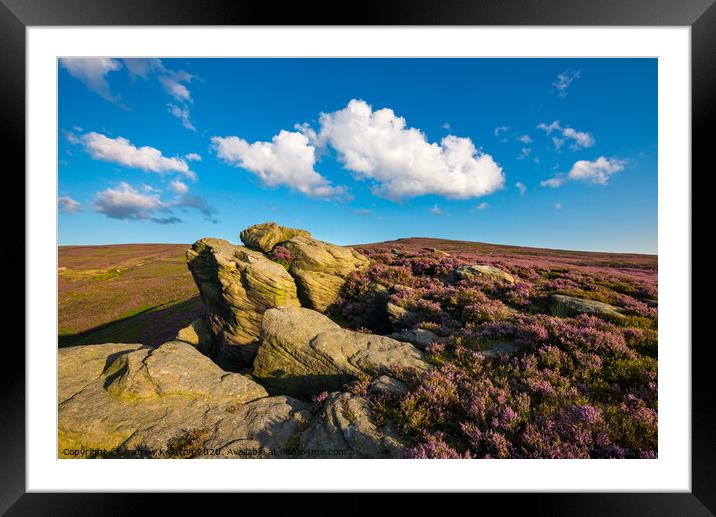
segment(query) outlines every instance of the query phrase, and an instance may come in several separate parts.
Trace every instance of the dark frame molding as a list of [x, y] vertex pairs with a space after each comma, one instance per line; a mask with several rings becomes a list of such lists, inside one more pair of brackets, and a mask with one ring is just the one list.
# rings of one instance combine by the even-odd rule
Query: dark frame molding
[[[417, 0], [403, 4], [395, 0], [369, 1], [351, 10], [350, 25], [553, 25], [690, 26], [692, 51], [692, 170], [702, 170], [700, 176], [683, 170], [685, 180], [692, 182], [692, 279], [692, 303], [693, 341], [699, 343], [692, 348], [692, 493], [556, 494], [479, 494], [480, 502], [493, 502], [510, 511], [524, 508], [533, 515], [716, 515], [716, 411], [716, 392], [711, 381], [716, 355], [703, 323], [710, 317], [706, 294], [715, 291], [716, 254], [706, 239], [696, 240], [696, 236], [713, 230], [713, 213], [706, 198], [716, 187], [707, 128], [713, 124], [716, 107], [716, 7], [713, 0], [447, 0]], [[27, 26], [104, 25], [346, 25], [345, 7], [341, 2], [283, 5], [279, 8], [270, 3], [215, 0], [0, 0], [0, 92], [0, 130], [7, 155], [16, 156], [16, 170], [25, 170], [25, 30]], [[24, 321], [25, 312], [8, 319], [11, 333], [6, 340], [4, 363], [0, 432], [4, 444], [0, 466], [0, 511], [13, 515], [130, 514], [140, 511], [149, 498], [163, 505], [165, 511], [190, 509], [183, 494], [148, 495], [140, 494], [25, 494], [25, 353], [18, 343], [25, 341], [24, 331], [15, 322]], [[12, 188], [14, 201], [4, 202], [6, 244], [0, 253], [0, 265], [6, 272], [6, 289], [11, 289], [10, 304], [25, 309], [25, 291], [17, 271], [27, 272], [25, 264], [25, 224], [17, 224], [17, 213], [25, 211], [25, 186], [24, 175], [6, 175], [5, 181], [18, 182]], [[329, 508], [372, 511], [374, 506], [364, 502], [366, 496], [337, 494], [309, 500], [310, 493], [292, 496], [289, 506], [295, 509], [297, 500]], [[422, 496], [414, 494], [406, 504], [422, 504]], [[227, 501], [227, 495], [214, 494], [210, 497]]]

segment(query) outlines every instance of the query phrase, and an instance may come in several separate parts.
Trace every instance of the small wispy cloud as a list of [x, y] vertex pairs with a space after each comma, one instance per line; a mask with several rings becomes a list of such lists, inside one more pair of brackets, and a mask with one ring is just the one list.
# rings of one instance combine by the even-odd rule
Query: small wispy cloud
[[526, 158], [531, 154], [532, 150], [531, 148], [527, 147], [522, 147], [519, 154], [517, 157], [518, 160], [522, 160]]
[[73, 214], [81, 211], [81, 205], [79, 202], [68, 196], [60, 196], [58, 199], [58, 209], [62, 212], [70, 214]]
[[169, 188], [174, 192], [178, 194], [184, 194], [188, 192], [189, 191], [189, 187], [184, 183], [180, 180], [175, 180], [170, 183]]
[[484, 210], [488, 208], [489, 208], [489, 204], [485, 202], [483, 202], [481, 203], [475, 207], [477, 211], [478, 210]]
[[440, 216], [445, 215], [444, 211], [436, 204], [434, 204], [433, 207], [430, 208], [430, 211], [432, 214]]
[[525, 192], [526, 194], [527, 189], [526, 185], [523, 183], [518, 181], [518, 182], [515, 183], [515, 186], [518, 190], [520, 194], [520, 196], [524, 196]]
[[510, 128], [509, 126], [503, 125], [504, 126], [499, 126], [494, 129], [494, 133], [495, 137], [499, 138], [501, 142], [507, 142], [508, 140], [506, 133]]
[[352, 210], [353, 215], [363, 216], [367, 216], [372, 214], [372, 211], [368, 209], [363, 208], [360, 208]]
[[548, 135], [556, 134], [552, 138], [555, 147], [558, 151], [566, 141], [572, 141], [570, 148], [574, 150], [592, 147], [596, 144], [594, 137], [589, 132], [580, 131], [568, 126], [563, 128], [558, 120], [556, 120], [548, 124], [543, 122], [537, 125], [537, 128], [544, 131]]
[[564, 98], [568, 95], [568, 91], [570, 87], [573, 82], [580, 78], [581, 71], [577, 70], [569, 70], [569, 69], [557, 75], [557, 80], [553, 83], [553, 87], [557, 90], [559, 97]]
[[196, 129], [192, 123], [190, 119], [190, 113], [188, 108], [184, 107], [180, 107], [172, 103], [168, 103], [167, 105], [169, 113], [173, 116], [181, 120], [183, 127], [192, 131], [196, 131]]
[[529, 144], [533, 141], [531, 137], [527, 134], [524, 134], [517, 137], [515, 139], [525, 144]]
[[574, 163], [568, 173], [558, 173], [553, 177], [543, 181], [539, 184], [546, 187], [556, 188], [568, 181], [579, 181], [599, 185], [607, 185], [611, 176], [623, 170], [626, 162], [617, 158], [608, 158], [601, 156], [594, 161], [580, 160]]
[[119, 60], [108, 58], [61, 58], [59, 61], [62, 67], [66, 69], [71, 76], [81, 81], [91, 91], [114, 104], [121, 105], [120, 98], [111, 92], [107, 77], [109, 73], [120, 70], [123, 66]]
[[556, 204], [555, 202], [554, 209], [557, 210], [561, 210], [563, 208], [562, 203], [558, 202]]

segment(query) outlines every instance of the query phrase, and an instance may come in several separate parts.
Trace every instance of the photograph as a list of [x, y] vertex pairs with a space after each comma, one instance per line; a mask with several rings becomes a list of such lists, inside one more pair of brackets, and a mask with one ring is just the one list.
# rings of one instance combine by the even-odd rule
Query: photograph
[[57, 57], [57, 459], [579, 459], [659, 460], [658, 335], [659, 59], [655, 57], [128, 57]]

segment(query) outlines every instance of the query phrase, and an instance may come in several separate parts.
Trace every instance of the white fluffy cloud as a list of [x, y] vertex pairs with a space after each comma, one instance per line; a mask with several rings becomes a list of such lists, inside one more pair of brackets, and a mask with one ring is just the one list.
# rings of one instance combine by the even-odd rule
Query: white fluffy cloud
[[543, 123], [538, 124], [537, 128], [545, 131], [547, 135], [551, 135], [554, 132], [562, 136], [560, 137], [555, 135], [552, 138], [555, 148], [559, 150], [565, 141], [570, 140], [572, 141], [571, 148], [575, 150], [594, 146], [595, 142], [594, 138], [590, 133], [578, 131], [570, 127], [566, 127], [562, 128], [559, 121], [554, 121], [549, 124]]
[[188, 194], [189, 187], [177, 180], [170, 185], [170, 189], [179, 195], [169, 201], [162, 200], [158, 190], [143, 185], [143, 192], [124, 182], [120, 183], [116, 188], [109, 188], [96, 194], [94, 205], [96, 211], [114, 219], [125, 220], [146, 220], [161, 224], [175, 224], [183, 221], [174, 215], [174, 210], [186, 211], [193, 208], [203, 214], [205, 219], [216, 224], [216, 209], [207, 202], [203, 197]]
[[336, 151], [340, 161], [359, 178], [366, 178], [374, 181], [374, 193], [392, 200], [429, 194], [435, 194], [450, 198], [463, 199], [490, 194], [504, 185], [504, 173], [491, 156], [478, 150], [470, 139], [448, 135], [438, 143], [428, 142], [425, 134], [418, 129], [408, 127], [404, 118], [396, 116], [393, 110], [387, 108], [374, 111], [365, 101], [353, 99], [345, 108], [335, 112], [320, 114], [320, 130], [315, 138], [318, 145], [328, 144]]
[[117, 188], [109, 188], [96, 194], [94, 204], [95, 210], [111, 218], [118, 219], [137, 219], [152, 220], [156, 222], [179, 222], [168, 217], [156, 217], [156, 212], [167, 211], [170, 206], [160, 200], [160, 195], [152, 193], [142, 193], [123, 181]]
[[577, 148], [584, 148], [593, 146], [595, 142], [593, 136], [586, 132], [581, 132], [569, 127], [563, 129], [562, 135], [566, 138], [570, 139], [574, 141], [573, 145]]
[[331, 198], [340, 197], [346, 194], [344, 187], [332, 186], [329, 181], [314, 170], [316, 159], [314, 146], [310, 144], [308, 137], [302, 133], [281, 130], [279, 134], [274, 136], [270, 142], [259, 141], [251, 143], [237, 136], [211, 138], [212, 148], [219, 158], [232, 165], [243, 168], [258, 176], [265, 185], [273, 187], [284, 185], [310, 196], [321, 198]]
[[191, 179], [196, 179], [195, 173], [189, 169], [187, 162], [181, 158], [171, 157], [165, 157], [160, 150], [148, 146], [136, 147], [128, 140], [121, 137], [113, 138], [94, 132], [90, 132], [78, 138], [74, 137], [75, 141], [80, 142], [93, 159], [116, 163], [127, 167], [136, 168], [161, 174], [168, 172], [177, 172]]
[[574, 163], [567, 174], [559, 173], [555, 176], [541, 182], [541, 185], [554, 188], [558, 187], [567, 181], [582, 181], [594, 184], [603, 185], [608, 184], [610, 177], [615, 174], [623, 170], [625, 165], [625, 161], [615, 158], [608, 158], [601, 156], [594, 161], [580, 160]]
[[568, 90], [572, 83], [580, 77], [580, 70], [566, 70], [558, 75], [556, 80], [553, 85], [557, 91], [559, 96], [563, 98], [567, 96]]
[[63, 212], [72, 214], [81, 211], [81, 204], [72, 198], [68, 196], [60, 196], [58, 199], [58, 206], [59, 210]]
[[109, 58], [61, 58], [60, 63], [72, 76], [81, 81], [92, 91], [112, 102], [118, 102], [118, 98], [111, 93], [106, 76], [111, 72], [116, 71], [122, 68], [120, 61]]
[[190, 153], [185, 155], [185, 159], [188, 161], [201, 161], [202, 159], [201, 155], [200, 155], [196, 153]]

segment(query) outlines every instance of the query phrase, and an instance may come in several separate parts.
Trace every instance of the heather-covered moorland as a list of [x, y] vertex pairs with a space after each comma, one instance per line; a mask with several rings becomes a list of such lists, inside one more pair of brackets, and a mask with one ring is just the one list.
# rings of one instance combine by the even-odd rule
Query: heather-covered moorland
[[[512, 250], [489, 245], [464, 246], [454, 242], [450, 253], [417, 247], [425, 240], [409, 240], [356, 248], [371, 258], [370, 268], [351, 274], [332, 313], [346, 324], [360, 328], [370, 307], [365, 303], [378, 285], [388, 288], [388, 301], [419, 316], [413, 326], [433, 332], [435, 337], [426, 349], [426, 358], [436, 368], [420, 375], [395, 371], [411, 388], [404, 394], [377, 394], [368, 389], [369, 378], [352, 384], [351, 391], [369, 398], [382, 418], [390, 418], [413, 443], [409, 456], [429, 458], [650, 458], [657, 455], [657, 274], [655, 257], [634, 255], [630, 261], [623, 256], [524, 249]], [[563, 314], [557, 317], [550, 301], [555, 293], [617, 306], [619, 314]], [[451, 274], [460, 265], [477, 263], [493, 265], [515, 277], [514, 283], [481, 275], [458, 279]], [[482, 246], [488, 254], [476, 252]]]
[[[344, 248], [311, 238], [309, 234], [283, 235], [288, 229], [269, 223], [249, 228], [240, 234], [245, 246], [236, 246], [220, 239], [201, 239], [187, 251], [184, 246], [152, 245], [60, 249], [60, 322], [97, 327], [74, 336], [59, 336], [97, 346], [67, 348], [61, 359], [61, 390], [74, 391], [74, 377], [100, 375], [98, 384], [60, 403], [62, 451], [92, 446], [112, 455], [128, 456], [128, 445], [153, 457], [165, 444], [194, 437], [178, 457], [195, 457], [238, 434], [253, 436], [262, 458], [267, 447], [286, 457], [299, 457], [307, 451], [343, 450], [350, 457], [473, 458], [654, 458], [657, 454], [657, 261], [655, 256], [562, 251], [418, 238]], [[205, 405], [185, 407], [186, 399], [173, 393], [189, 389], [192, 398], [204, 389]], [[108, 354], [118, 363], [95, 373], [86, 366]], [[149, 377], [126, 365], [147, 365]], [[217, 447], [218, 455], [231, 456], [232, 448]], [[138, 427], [141, 431], [126, 436], [121, 429]], [[197, 377], [184, 387], [183, 374]], [[153, 410], [136, 406], [127, 403], [135, 399]], [[147, 345], [113, 345], [112, 341]], [[166, 433], [153, 432], [160, 423]]]

